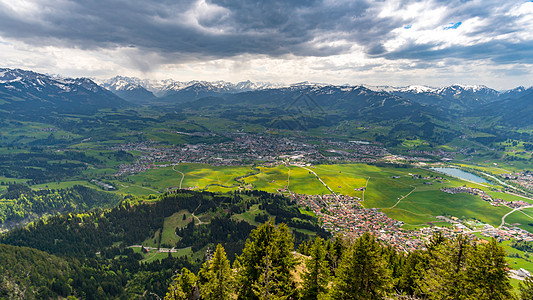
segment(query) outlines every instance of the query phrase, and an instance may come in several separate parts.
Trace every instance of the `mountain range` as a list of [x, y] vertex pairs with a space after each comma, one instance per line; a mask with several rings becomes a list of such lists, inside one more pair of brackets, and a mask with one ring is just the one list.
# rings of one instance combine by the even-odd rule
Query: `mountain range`
[[129, 102], [121, 98], [87, 78], [68, 78], [56, 77], [25, 70], [0, 68], [0, 116], [27, 119], [36, 119], [53, 115], [74, 113], [79, 114], [90, 114], [95, 112], [99, 109], [112, 108], [124, 108], [132, 105]]
[[281, 85], [264, 82], [257, 82], [245, 81], [234, 84], [234, 83], [223, 81], [216, 81], [212, 82], [192, 80], [194, 81], [176, 81], [172, 79], [160, 80], [155, 80], [141, 79], [133, 77], [116, 76], [112, 78], [97, 82], [103, 87], [123, 98], [130, 101], [140, 103], [147, 103], [156, 98], [165, 99], [161, 102], [169, 101], [171, 102], [177, 98], [193, 97], [195, 99], [216, 94], [225, 93], [235, 93], [263, 89], [280, 87]]
[[492, 102], [514, 98], [519, 98], [532, 92], [533, 87], [528, 88], [520, 87], [510, 90], [500, 91], [481, 85], [468, 85], [456, 84], [438, 88], [419, 85], [414, 85], [402, 87], [359, 85], [354, 86], [321, 84], [305, 82], [288, 85], [274, 84], [266, 82], [257, 82], [245, 81], [234, 84], [226, 81], [216, 81], [212, 82], [202, 81], [191, 81], [183, 82], [170, 79], [158, 81], [152, 80], [143, 80], [132, 77], [117, 76], [99, 83], [104, 87], [119, 96], [131, 102], [145, 104], [151, 102], [163, 103], [168, 104], [186, 102], [212, 96], [218, 97], [238, 93], [270, 90], [290, 91], [299, 90], [304, 91], [322, 89], [336, 90], [343, 92], [349, 89], [364, 88], [373, 92], [389, 94], [422, 104], [438, 106], [447, 109], [462, 111], [467, 111]]
[[533, 88], [519, 87], [511, 90], [499, 91], [484, 86], [462, 85], [457, 84], [439, 88], [420, 86], [399, 87], [358, 85], [354, 86], [322, 84], [305, 82], [285, 86], [264, 82], [254, 83], [248, 80], [234, 84], [226, 81], [193, 81], [181, 82], [170, 79], [159, 81], [117, 76], [97, 83], [89, 78], [66, 78], [17, 69], [1, 68], [0, 73], [0, 115], [36, 118], [40, 116], [71, 113], [90, 114], [100, 109], [113, 109], [130, 107], [143, 104], [188, 107], [195, 109], [216, 105], [239, 106], [268, 105], [274, 110], [290, 110], [293, 103], [305, 96], [306, 109], [315, 106], [325, 112], [333, 120], [339, 116], [350, 119], [357, 118], [376, 120], [398, 120], [406, 118], [416, 119], [425, 116], [444, 121], [460, 116], [482, 117], [516, 126], [524, 126], [533, 125], [533, 118], [528, 117], [533, 113]]

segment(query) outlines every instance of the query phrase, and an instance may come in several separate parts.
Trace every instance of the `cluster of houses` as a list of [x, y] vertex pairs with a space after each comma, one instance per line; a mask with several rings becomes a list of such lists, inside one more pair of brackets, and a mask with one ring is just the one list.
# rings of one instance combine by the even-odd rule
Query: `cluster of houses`
[[[382, 157], [389, 154], [386, 149], [378, 145], [341, 142], [337, 142], [324, 139], [317, 139], [321, 142], [316, 144], [316, 140], [308, 140], [297, 137], [280, 137], [276, 135], [267, 134], [236, 132], [220, 133], [227, 141], [216, 143], [201, 143], [171, 146], [150, 140], [142, 142], [122, 144], [111, 149], [118, 151], [133, 151], [141, 154], [134, 163], [121, 165], [116, 175], [133, 174], [160, 167], [162, 163], [204, 163], [212, 165], [238, 165], [249, 164], [255, 161], [260, 161], [265, 164], [271, 163], [278, 164], [287, 160], [313, 162], [327, 161], [372, 162], [376, 161], [376, 157]], [[324, 146], [331, 147], [330, 152], [336, 155], [324, 155], [319, 148]]]
[[518, 185], [530, 190], [533, 190], [533, 172], [529, 171], [516, 172], [511, 174], [501, 174], [502, 177]]
[[430, 150], [419, 150], [414, 149], [406, 151], [411, 155], [415, 155], [426, 157], [431, 157], [438, 158], [442, 160], [452, 160], [458, 153], [459, 152], [453, 151], [445, 151], [441, 149], [428, 151]]
[[[466, 186], [462, 186], [460, 187], [447, 187], [441, 188], [441, 191], [451, 194], [465, 193], [480, 197], [481, 198], [485, 201], [492, 202], [493, 198], [484, 191], [480, 189], [470, 187]], [[500, 200], [502, 199], [497, 199]]]
[[[325, 140], [321, 143], [325, 147], [330, 147], [327, 151], [331, 153], [338, 154], [338, 159], [351, 160], [363, 160], [366, 158], [384, 157], [390, 154], [387, 149], [379, 145], [361, 141], [354, 141], [348, 142], [334, 141]], [[335, 158], [331, 156], [330, 160], [335, 160]]]
[[[394, 247], [399, 251], [409, 252], [418, 249], [424, 249], [426, 241], [435, 233], [439, 232], [446, 237], [452, 237], [458, 234], [462, 234], [475, 238], [473, 234], [478, 232], [487, 237], [493, 237], [500, 241], [514, 239], [518, 240], [533, 241], [533, 234], [514, 225], [510, 227], [504, 226], [497, 228], [488, 224], [484, 224], [478, 221], [473, 225], [473, 221], [463, 220], [456, 217], [437, 216], [438, 222], [445, 222], [455, 225], [451, 227], [441, 227], [428, 224], [434, 226], [423, 227], [417, 230], [406, 230], [402, 228], [403, 222], [391, 219], [378, 209], [373, 208], [369, 209], [363, 207], [358, 197], [331, 194], [323, 195], [309, 195], [292, 193], [291, 197], [302, 207], [312, 212], [318, 216], [323, 228], [335, 234], [341, 234], [350, 238], [356, 238], [368, 231], [381, 241]], [[457, 193], [466, 192], [460, 189], [447, 192]]]
[[522, 200], [516, 201], [506, 201], [502, 199], [498, 198], [493, 198], [483, 190], [466, 186], [462, 186], [460, 187], [456, 187], [448, 188], [450, 187], [441, 188], [441, 191], [452, 194], [465, 193], [480, 197], [484, 201], [490, 202], [491, 205], [496, 206], [506, 206], [510, 208], [518, 208], [532, 205]]
[[481, 232], [482, 235], [488, 237], [493, 237], [499, 241], [504, 241], [512, 239], [521, 240], [530, 242], [533, 241], [533, 234], [532, 234], [525, 230], [514, 226], [503, 226], [496, 228], [488, 224], [483, 224], [483, 228]]
[[516, 226], [520, 224], [513, 224], [509, 226], [505, 226], [495, 227], [489, 224], [486, 224], [476, 220], [466, 220], [451, 216], [437, 216], [436, 218], [443, 222], [453, 224], [455, 232], [467, 235], [470, 235], [474, 233], [479, 233], [486, 237], [492, 237], [499, 241], [505, 241], [513, 239], [520, 241], [522, 240], [527, 241], [533, 241], [533, 234]]
[[377, 239], [385, 243], [394, 247], [400, 251], [412, 251], [416, 249], [421, 249], [424, 247], [426, 234], [422, 235], [421, 231], [413, 231], [401, 229], [403, 222], [395, 220], [386, 216], [383, 212], [375, 208], [369, 209], [363, 208], [358, 197], [353, 197], [342, 195], [317, 195], [291, 194], [291, 197], [301, 206], [311, 211], [317, 215], [321, 221], [323, 228], [333, 233], [338, 233], [350, 238], [356, 238], [368, 231], [374, 235]]
[[113, 185], [94, 179], [92, 179], [91, 182], [96, 185], [100, 187], [105, 190], [115, 190], [115, 187]]

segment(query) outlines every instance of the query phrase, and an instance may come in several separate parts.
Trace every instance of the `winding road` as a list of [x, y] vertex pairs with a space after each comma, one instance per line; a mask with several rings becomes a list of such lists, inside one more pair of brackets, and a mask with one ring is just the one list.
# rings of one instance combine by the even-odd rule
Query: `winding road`
[[180, 179], [179, 189], [183, 188], [182, 187], [182, 183], [184, 179], [185, 175], [183, 172], [176, 170], [175, 169], [175, 165], [171, 168], [175, 171], [181, 174], [182, 176], [181, 181]]
[[529, 208], [533, 208], [533, 205], [529, 205], [531, 206], [525, 206], [516, 208], [509, 212], [503, 216], [502, 217], [502, 221], [499, 227], [497, 228], [501, 228], [505, 223], [505, 218], [511, 214], [517, 211], [519, 211], [523, 209]]
[[365, 200], [365, 194], [368, 184], [369, 181], [371, 177], [368, 177], [366, 181], [365, 187], [362, 194], [362, 202], [366, 201]]

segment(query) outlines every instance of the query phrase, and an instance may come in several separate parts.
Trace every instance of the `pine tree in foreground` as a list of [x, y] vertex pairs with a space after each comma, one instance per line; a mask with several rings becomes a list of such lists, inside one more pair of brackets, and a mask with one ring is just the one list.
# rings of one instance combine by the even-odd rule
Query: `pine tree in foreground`
[[329, 265], [326, 259], [326, 255], [325, 242], [322, 238], [318, 237], [310, 247], [308, 251], [311, 258], [305, 262], [307, 270], [302, 276], [304, 281], [303, 282], [302, 299], [308, 300], [319, 299], [328, 293], [328, 286], [330, 278]]
[[357, 299], [383, 299], [390, 293], [390, 276], [381, 253], [382, 250], [380, 245], [371, 234], [367, 233], [355, 240], [354, 244], [349, 248], [343, 256], [341, 263], [336, 272], [336, 281], [332, 293], [332, 298], [340, 300]]
[[197, 291], [197, 278], [194, 273], [185, 268], [183, 268], [178, 276], [174, 280], [171, 284], [167, 293], [164, 299], [167, 300], [187, 300], [194, 299]]
[[469, 297], [479, 300], [503, 300], [512, 298], [511, 292], [512, 288], [506, 269], [509, 266], [505, 259], [506, 253], [503, 247], [499, 246], [494, 237], [487, 245], [478, 245], [467, 257], [467, 284], [470, 286]]
[[239, 299], [263, 299], [260, 295], [269, 295], [267, 299], [277, 299], [285, 297], [293, 298], [296, 292], [295, 285], [291, 271], [293, 271], [295, 266], [295, 259], [292, 251], [294, 246], [292, 236], [287, 225], [283, 224], [275, 226], [272, 220], [270, 220], [251, 232], [251, 239], [247, 240], [243, 253], [239, 258], [238, 281], [238, 290], [237, 294]]
[[[311, 257], [305, 261], [306, 270], [301, 274], [303, 281], [300, 293], [301, 299], [345, 299], [366, 300], [413, 297], [435, 300], [454, 300], [459, 299], [494, 300], [514, 299], [507, 271], [508, 265], [505, 259], [505, 250], [494, 239], [485, 245], [461, 235], [448, 239], [437, 233], [426, 245], [427, 249], [414, 251], [406, 257], [383, 246], [368, 232], [350, 244], [338, 238], [334, 243], [318, 238], [301, 248]], [[294, 245], [289, 229], [284, 223], [276, 227], [271, 220], [252, 231], [241, 256], [236, 259], [232, 269], [222, 246], [218, 245], [212, 258], [204, 264], [197, 277], [185, 267], [171, 284], [165, 299], [263, 299], [267, 300], [296, 299], [299, 293], [295, 282], [296, 260], [292, 252]], [[520, 285], [520, 299], [533, 299], [533, 279], [529, 278]], [[337, 264], [334, 277], [330, 269]], [[336, 254], [342, 253], [341, 259], [337, 261]]]
[[233, 299], [234, 291], [234, 275], [232, 269], [231, 271], [229, 260], [227, 259], [225, 251], [222, 245], [218, 244], [215, 251], [213, 258], [205, 263], [200, 271], [199, 276], [202, 282], [200, 289], [202, 299], [211, 300], [222, 300]]
[[533, 300], [533, 276], [529, 276], [527, 279], [520, 283], [519, 284], [519, 299], [522, 300]]
[[419, 282], [426, 294], [431, 299], [466, 299], [468, 292], [468, 288], [465, 283], [467, 279], [466, 269], [467, 263], [467, 255], [470, 251], [471, 245], [468, 239], [464, 236], [459, 236], [452, 240], [449, 240], [437, 245], [432, 249], [427, 251], [428, 259], [428, 266], [423, 277], [421, 277]]
[[512, 299], [511, 287], [507, 271], [508, 265], [505, 259], [505, 250], [494, 239], [486, 245], [478, 244], [464, 236], [458, 236], [434, 245], [429, 245], [428, 249], [424, 254], [427, 258], [426, 266], [417, 282], [426, 298], [438, 300], [457, 299], [495, 300]]

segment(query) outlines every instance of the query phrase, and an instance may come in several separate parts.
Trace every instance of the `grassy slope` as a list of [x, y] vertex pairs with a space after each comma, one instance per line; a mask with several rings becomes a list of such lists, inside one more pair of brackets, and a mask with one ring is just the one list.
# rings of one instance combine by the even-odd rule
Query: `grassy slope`
[[[156, 248], [161, 245], [169, 245], [174, 246], [181, 238], [175, 234], [176, 228], [183, 228], [194, 219], [188, 210], [182, 210], [164, 219], [163, 231], [161, 234], [161, 241], [158, 240], [160, 232], [156, 231], [152, 237], [146, 239], [142, 244], [142, 245]], [[185, 220], [183, 217], [185, 214]]]

